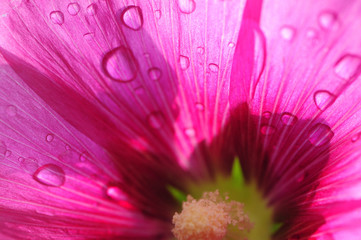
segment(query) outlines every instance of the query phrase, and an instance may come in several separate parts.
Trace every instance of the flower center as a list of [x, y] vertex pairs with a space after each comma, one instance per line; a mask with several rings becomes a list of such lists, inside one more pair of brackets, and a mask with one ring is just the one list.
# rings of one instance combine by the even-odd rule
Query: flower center
[[174, 226], [173, 233], [178, 240], [190, 240], [194, 239], [205, 240], [220, 240], [225, 238], [230, 231], [233, 235], [236, 229], [240, 232], [236, 235], [243, 236], [247, 236], [243, 233], [249, 232], [252, 227], [248, 217], [243, 210], [244, 204], [234, 201], [229, 201], [227, 196], [225, 200], [223, 200], [218, 191], [212, 192], [205, 192], [200, 200], [196, 200], [189, 195], [186, 202], [183, 202], [183, 208], [181, 213], [176, 213], [173, 217], [173, 222]]

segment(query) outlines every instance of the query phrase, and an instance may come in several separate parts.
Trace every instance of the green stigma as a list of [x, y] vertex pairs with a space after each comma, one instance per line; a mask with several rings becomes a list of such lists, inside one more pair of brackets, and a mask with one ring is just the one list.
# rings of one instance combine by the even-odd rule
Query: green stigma
[[[253, 227], [246, 232], [239, 233], [237, 229], [231, 226], [227, 227], [227, 233], [225, 239], [271, 240], [273, 234], [279, 230], [282, 226], [282, 223], [275, 223], [273, 220], [273, 216], [274, 210], [268, 206], [267, 201], [262, 195], [256, 184], [253, 182], [246, 182], [242, 170], [239, 159], [235, 158], [230, 177], [219, 173], [214, 181], [207, 181], [200, 183], [192, 183], [187, 185], [187, 194], [173, 187], [169, 186], [168, 189], [175, 199], [184, 204], [187, 200], [187, 195], [195, 199], [201, 199], [204, 197], [204, 193], [208, 193], [219, 190], [220, 193], [225, 195], [228, 199], [242, 204], [244, 212], [249, 219]], [[180, 214], [176, 213], [179, 219]]]

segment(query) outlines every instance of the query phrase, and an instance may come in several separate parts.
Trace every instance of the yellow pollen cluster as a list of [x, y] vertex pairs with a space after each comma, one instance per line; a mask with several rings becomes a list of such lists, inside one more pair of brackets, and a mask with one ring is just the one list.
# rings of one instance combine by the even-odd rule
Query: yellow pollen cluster
[[187, 197], [187, 201], [183, 203], [183, 209], [181, 213], [175, 213], [173, 220], [174, 228], [172, 231], [175, 237], [179, 240], [221, 240], [225, 238], [227, 234], [228, 225], [232, 225], [243, 231], [249, 231], [252, 227], [248, 217], [243, 210], [243, 204], [235, 201], [227, 201], [228, 197], [225, 202], [218, 191], [212, 192], [206, 192], [200, 200], [196, 200], [190, 196]]

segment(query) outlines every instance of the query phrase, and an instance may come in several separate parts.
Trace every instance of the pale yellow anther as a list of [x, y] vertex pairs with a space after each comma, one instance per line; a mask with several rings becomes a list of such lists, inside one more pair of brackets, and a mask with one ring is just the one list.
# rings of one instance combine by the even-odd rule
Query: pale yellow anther
[[190, 196], [188, 196], [187, 201], [183, 203], [183, 208], [181, 213], [175, 213], [173, 220], [174, 228], [172, 231], [175, 236], [178, 240], [221, 240], [226, 237], [229, 226], [232, 225], [238, 228], [239, 230], [248, 232], [252, 226], [247, 215], [243, 212], [243, 204], [235, 201], [227, 201], [228, 197], [225, 202], [218, 191], [203, 194], [203, 196], [200, 200], [196, 200]]

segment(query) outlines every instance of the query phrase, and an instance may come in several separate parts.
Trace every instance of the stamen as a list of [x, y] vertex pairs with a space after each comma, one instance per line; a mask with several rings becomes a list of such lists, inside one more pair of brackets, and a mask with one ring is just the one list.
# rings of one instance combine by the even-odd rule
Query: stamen
[[234, 226], [240, 230], [240, 237], [245, 236], [244, 234], [252, 229], [252, 225], [248, 217], [243, 211], [244, 205], [241, 203], [234, 201], [229, 201], [227, 196], [224, 201], [222, 197], [221, 197], [218, 190], [214, 192], [205, 192], [200, 200], [196, 200], [188, 195], [187, 201], [183, 203], [183, 209], [181, 213], [176, 213], [173, 217], [173, 223], [175, 226], [172, 232], [178, 240], [223, 240], [226, 236], [230, 225]]

